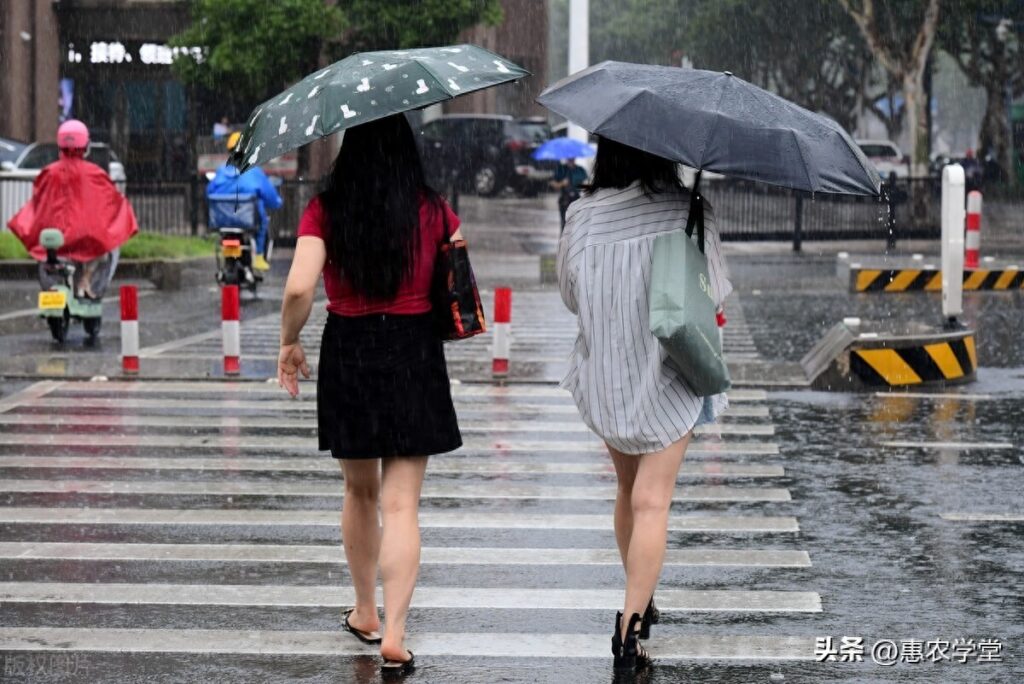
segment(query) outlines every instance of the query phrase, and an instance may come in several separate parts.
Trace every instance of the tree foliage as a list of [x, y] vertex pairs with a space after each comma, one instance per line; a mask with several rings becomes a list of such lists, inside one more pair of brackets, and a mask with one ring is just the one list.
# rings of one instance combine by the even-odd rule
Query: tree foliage
[[986, 110], [982, 122], [979, 141], [981, 149], [993, 153], [1006, 178], [1012, 182], [1016, 176], [1013, 171], [1010, 123], [1005, 102], [1006, 94], [1016, 98], [1024, 93], [1024, 42], [1020, 33], [1024, 25], [1024, 3], [1010, 0], [961, 0], [956, 14], [947, 14], [945, 20], [941, 22], [938, 37], [939, 46], [951, 56], [972, 84], [984, 88], [987, 96]]
[[171, 39], [171, 45], [183, 47], [202, 46], [206, 57], [200, 62], [186, 56], [179, 56], [172, 66], [183, 81], [223, 93], [227, 97], [253, 103], [264, 99], [316, 69], [322, 56], [340, 58], [356, 50], [394, 49], [451, 43], [462, 30], [481, 22], [494, 24], [502, 20], [501, 0], [341, 0], [336, 3], [312, 0], [194, 0], [191, 7], [191, 26]]
[[352, 27], [344, 42], [345, 49], [354, 50], [403, 49], [452, 43], [463, 29], [482, 23], [493, 25], [502, 22], [503, 14], [499, 0], [340, 0], [339, 6], [348, 18]]
[[315, 0], [193, 0], [191, 11], [192, 23], [186, 30], [170, 39], [171, 46], [188, 47], [199, 46], [205, 49], [204, 59], [198, 61], [183, 55], [174, 60], [173, 69], [182, 80], [238, 99], [256, 101], [264, 99], [316, 68], [323, 42], [340, 38], [345, 27], [345, 17], [339, 8]]
[[596, 59], [609, 59], [639, 63], [677, 65], [685, 47], [687, 19], [700, 0], [591, 0], [590, 31], [591, 55]]
[[937, 31], [941, 12], [941, 0], [838, 0], [856, 24], [872, 55], [894, 82], [898, 82], [905, 102], [905, 115], [911, 138], [913, 168], [915, 175], [925, 175], [928, 163], [928, 138], [924, 76]]
[[699, 3], [687, 26], [686, 45], [696, 67], [714, 70], [729, 70], [752, 82], [813, 111], [825, 112], [849, 130], [854, 127], [860, 109], [872, 101], [871, 91], [877, 89], [868, 51], [853, 22], [836, 3], [817, 0], [791, 0], [784, 3], [737, 0], [705, 0]]

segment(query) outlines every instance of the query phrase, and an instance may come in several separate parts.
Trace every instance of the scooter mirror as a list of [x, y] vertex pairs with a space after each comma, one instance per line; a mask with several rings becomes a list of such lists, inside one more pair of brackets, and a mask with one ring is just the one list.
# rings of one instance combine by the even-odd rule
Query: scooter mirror
[[64, 242], [63, 233], [57, 228], [44, 228], [40, 234], [40, 242], [41, 246], [48, 250], [56, 250], [63, 246]]

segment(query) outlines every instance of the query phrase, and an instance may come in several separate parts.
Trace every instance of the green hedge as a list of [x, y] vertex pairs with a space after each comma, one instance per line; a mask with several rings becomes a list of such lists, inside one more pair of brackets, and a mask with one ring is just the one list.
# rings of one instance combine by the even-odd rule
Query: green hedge
[[11, 233], [3, 230], [0, 234], [0, 259], [5, 260], [24, 259], [29, 258], [28, 253], [18, 239]]
[[[140, 231], [121, 247], [121, 259], [180, 258], [212, 256], [214, 252], [215, 237], [205, 238], [165, 235]], [[30, 256], [17, 238], [8, 231], [0, 232], [0, 260], [26, 259]]]

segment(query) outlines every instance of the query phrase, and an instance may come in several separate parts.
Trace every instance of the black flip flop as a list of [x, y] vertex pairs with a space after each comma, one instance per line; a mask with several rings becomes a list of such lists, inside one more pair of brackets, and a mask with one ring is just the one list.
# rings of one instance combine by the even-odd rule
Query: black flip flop
[[352, 634], [364, 644], [376, 645], [381, 643], [382, 638], [378, 632], [366, 632], [358, 629], [352, 626], [349, 621], [350, 615], [354, 612], [354, 608], [344, 612], [343, 628]]
[[410, 659], [403, 661], [384, 659], [381, 666], [381, 672], [382, 676], [400, 676], [408, 674], [415, 669], [415, 659], [412, 650], [407, 650]]

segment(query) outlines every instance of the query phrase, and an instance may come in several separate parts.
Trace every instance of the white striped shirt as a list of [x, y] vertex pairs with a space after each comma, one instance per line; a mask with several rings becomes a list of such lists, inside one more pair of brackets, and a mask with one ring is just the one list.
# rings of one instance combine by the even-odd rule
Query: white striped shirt
[[[557, 267], [562, 300], [578, 319], [578, 336], [562, 386], [572, 393], [584, 422], [614, 449], [629, 454], [649, 453], [663, 449], [688, 434], [696, 425], [713, 419], [728, 405], [724, 393], [706, 400], [693, 392], [650, 330], [648, 300], [652, 266], [652, 247], [657, 234], [684, 229], [691, 195], [685, 191], [673, 191], [646, 196], [637, 182], [624, 189], [601, 189], [574, 202], [568, 209], [565, 228], [559, 243]], [[711, 207], [705, 202], [705, 249], [715, 302], [719, 304], [732, 292]]]

